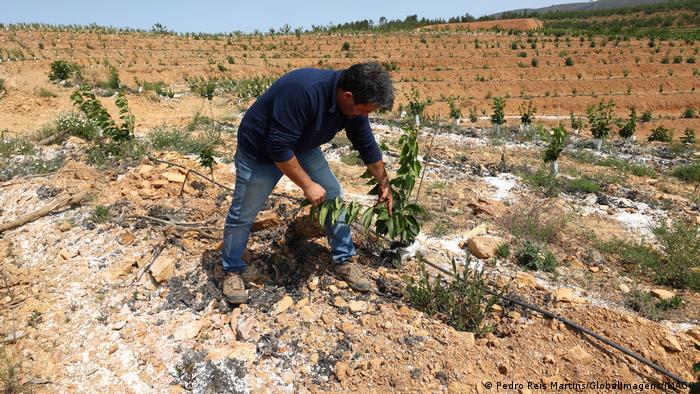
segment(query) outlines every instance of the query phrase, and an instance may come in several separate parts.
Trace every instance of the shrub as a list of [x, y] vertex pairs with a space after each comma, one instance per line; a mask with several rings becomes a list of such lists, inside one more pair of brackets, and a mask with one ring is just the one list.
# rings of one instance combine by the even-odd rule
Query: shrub
[[555, 272], [557, 265], [556, 257], [548, 250], [535, 243], [529, 241], [525, 241], [515, 254], [515, 258], [519, 265], [523, 266], [525, 269], [538, 271], [551, 272]]
[[409, 303], [414, 307], [432, 316], [440, 316], [457, 330], [481, 333], [487, 332], [491, 329], [482, 325], [483, 319], [491, 310], [498, 298], [494, 295], [486, 299], [484, 270], [471, 269], [468, 263], [464, 265], [464, 271], [460, 274], [453, 259], [452, 264], [455, 277], [449, 282], [439, 276], [431, 280], [430, 276], [427, 272], [424, 263], [420, 268], [418, 279], [408, 278], [406, 292]]
[[658, 241], [663, 255], [660, 263], [650, 267], [654, 274], [654, 280], [658, 283], [679, 288], [689, 288], [693, 290], [700, 290], [700, 274], [697, 270], [700, 266], [700, 235], [698, 231], [698, 224], [687, 223], [677, 220], [670, 226], [666, 223], [662, 223], [652, 230]]
[[169, 130], [164, 128], [157, 128], [147, 135], [154, 149], [159, 150], [172, 150], [188, 154], [195, 154], [201, 152], [204, 147], [208, 145], [208, 142], [203, 139], [194, 137], [182, 129], [178, 128], [174, 128]]
[[631, 309], [637, 312], [644, 317], [654, 321], [660, 321], [663, 317], [665, 311], [677, 308], [682, 304], [682, 298], [675, 296], [668, 300], [657, 300], [651, 293], [635, 290], [630, 292], [625, 301], [625, 305]]
[[634, 134], [636, 130], [636, 124], [637, 120], [636, 111], [633, 106], [630, 110], [629, 118], [619, 131], [620, 137], [625, 138], [631, 138]]
[[532, 58], [531, 61], [531, 66], [534, 67], [538, 67], [539, 63], [539, 62], [538, 58]]
[[641, 118], [640, 116], [640, 121], [644, 123], [650, 122], [653, 118], [651, 111], [644, 111], [642, 114]]
[[472, 107], [469, 111], [469, 118], [471, 123], [475, 123], [478, 121], [478, 117], [476, 108]]
[[227, 55], [227, 60], [228, 64], [235, 64], [235, 58], [233, 56], [229, 55], [228, 57]]
[[78, 76], [80, 72], [80, 68], [77, 64], [66, 61], [61, 60], [57, 60], [50, 64], [50, 72], [48, 76], [50, 81], [58, 81], [67, 80], [74, 76]]
[[652, 130], [652, 131], [648, 138], [648, 141], [672, 142], [672, 131], [667, 128], [663, 126], [658, 127]]
[[700, 183], [700, 162], [696, 162], [696, 163], [688, 165], [679, 165], [674, 168], [672, 172], [673, 176], [683, 181], [691, 183]]
[[410, 116], [414, 117], [416, 116], [423, 117], [424, 112], [425, 108], [428, 104], [428, 101], [422, 101], [420, 98], [420, 94], [418, 90], [414, 87], [412, 87], [410, 92], [406, 92], [405, 96], [408, 102], [407, 112]]
[[501, 125], [505, 123], [505, 115], [504, 111], [505, 105], [505, 99], [498, 97], [494, 97], [492, 106], [493, 112], [491, 118], [491, 122], [496, 125]]
[[696, 133], [694, 129], [690, 128], [686, 128], [684, 131], [684, 135], [682, 136], [680, 141], [683, 143], [688, 144], [695, 144], [696, 142]]
[[81, 114], [73, 112], [67, 112], [59, 115], [56, 120], [56, 133], [64, 133], [82, 138], [88, 140], [93, 140], [100, 136], [99, 129], [97, 125], [92, 121], [91, 121]]
[[571, 57], [567, 57], [565, 61], [565, 66], [573, 66], [574, 64], [574, 62], [572, 58]]
[[111, 218], [111, 214], [109, 208], [102, 205], [96, 205], [91, 215], [88, 220], [95, 223], [105, 223]]
[[[528, 240], [537, 243], [545, 243], [554, 244], [558, 242], [559, 236], [564, 229], [568, 218], [561, 210], [552, 204], [545, 202], [538, 202], [531, 204], [521, 204], [513, 207], [512, 212], [502, 216], [499, 220], [499, 224], [509, 232], [515, 239], [524, 240]], [[542, 176], [552, 179], [547, 174], [540, 170]]]
[[687, 107], [682, 114], [681, 117], [687, 119], [691, 119], [696, 117], [698, 115], [697, 114], [694, 108], [688, 107]]
[[53, 92], [52, 91], [42, 87], [35, 91], [37, 95], [38, 96], [42, 98], [54, 98], [58, 96]]
[[691, 64], [695, 64], [696, 62], [695, 57], [691, 57], [693, 56], [686, 58], [686, 63]]
[[675, 56], [674, 55], [673, 62], [674, 64], [678, 64], [682, 63], [683, 59], [683, 57], [679, 55]]
[[341, 49], [343, 51], [348, 51], [350, 50], [350, 46], [349, 41], [348, 43], [347, 41], [343, 43]]
[[612, 112], [614, 109], [615, 105], [614, 101], [610, 100], [607, 103], [602, 101], [596, 106], [588, 106], [587, 111], [590, 129], [594, 138], [599, 139], [603, 139], [607, 138], [611, 127], [610, 125], [612, 121]]

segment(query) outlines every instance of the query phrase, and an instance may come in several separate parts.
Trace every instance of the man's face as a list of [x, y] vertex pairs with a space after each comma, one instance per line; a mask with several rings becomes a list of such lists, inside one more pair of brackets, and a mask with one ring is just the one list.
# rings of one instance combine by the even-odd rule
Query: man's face
[[358, 116], [366, 116], [370, 113], [377, 110], [380, 105], [373, 103], [355, 104], [353, 97], [351, 92], [343, 91], [341, 89], [337, 102], [339, 108], [341, 112], [344, 115], [349, 118], [354, 118]]

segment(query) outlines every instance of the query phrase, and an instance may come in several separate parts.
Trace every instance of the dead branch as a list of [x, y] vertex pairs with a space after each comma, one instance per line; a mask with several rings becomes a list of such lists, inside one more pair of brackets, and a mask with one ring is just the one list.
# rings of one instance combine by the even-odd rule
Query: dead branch
[[31, 213], [9, 222], [8, 223], [0, 224], [0, 234], [4, 232], [21, 226], [44, 216], [54, 211], [67, 205], [79, 203], [88, 195], [88, 191], [81, 191], [74, 194], [63, 194], [61, 195], [45, 206]]
[[158, 223], [178, 231], [195, 231], [205, 238], [212, 239], [220, 239], [220, 236], [216, 236], [210, 232], [213, 231], [221, 231], [224, 229], [216, 227], [202, 226], [201, 223], [183, 222], [175, 222], [149, 216], [141, 215], [128, 217], [132, 219], [140, 219], [147, 220]]
[[166, 239], [155, 247], [154, 247], [151, 258], [149, 262], [139, 269], [137, 276], [133, 283], [138, 283], [142, 277], [148, 270], [157, 259], [164, 250], [166, 245], [171, 241], [166, 236]]
[[38, 145], [47, 145], [61, 139], [66, 136], [66, 133], [59, 133], [47, 137], [43, 139], [38, 142]]

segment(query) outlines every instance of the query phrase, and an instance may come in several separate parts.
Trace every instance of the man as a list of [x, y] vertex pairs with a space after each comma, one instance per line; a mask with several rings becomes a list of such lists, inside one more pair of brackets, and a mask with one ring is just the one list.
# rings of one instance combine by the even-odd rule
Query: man
[[[392, 109], [394, 98], [393, 87], [388, 73], [377, 63], [361, 63], [342, 71], [311, 69], [295, 70], [279, 78], [247, 111], [238, 130], [238, 143], [235, 157], [236, 177], [234, 197], [225, 222], [222, 262], [226, 274], [223, 284], [223, 293], [229, 302], [236, 304], [244, 303], [247, 299], [244, 283], [247, 267], [243, 257], [252, 224], [267, 198], [281, 177], [285, 175], [301, 189], [306, 199], [315, 205], [342, 195], [342, 190], [318, 146], [330, 141], [341, 129], [346, 129], [346, 134], [370, 172], [380, 184], [379, 202], [386, 202], [391, 212], [392, 198], [382, 156], [372, 133], [367, 114], [379, 109]], [[335, 225], [326, 224], [325, 229], [331, 247], [332, 265], [331, 272], [348, 283], [351, 288], [360, 291], [369, 291], [370, 283], [353, 258], [355, 251], [349, 227], [341, 217]]]

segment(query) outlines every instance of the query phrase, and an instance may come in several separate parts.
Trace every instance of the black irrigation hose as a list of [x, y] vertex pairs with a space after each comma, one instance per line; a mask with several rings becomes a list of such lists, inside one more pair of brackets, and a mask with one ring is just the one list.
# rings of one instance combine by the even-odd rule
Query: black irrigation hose
[[[598, 334], [589, 329], [560, 316], [545, 310], [536, 305], [514, 299], [487, 288], [484, 288], [485, 292], [528, 309], [538, 312], [545, 316], [562, 322], [566, 325], [586, 334], [618, 350], [674, 380], [685, 387], [688, 387], [690, 383], [678, 376], [658, 365], [636, 353]], [[435, 264], [423, 259], [423, 262], [441, 272], [455, 279], [454, 274]]]
[[[552, 319], [560, 321], [564, 324], [590, 336], [618, 350], [644, 364], [652, 368], [658, 372], [672, 379], [685, 387], [689, 387], [690, 383], [662, 367], [634, 352], [600, 335], [585, 327], [573, 322], [570, 320], [543, 309], [536, 305], [511, 298], [488, 288], [484, 288], [485, 292], [520, 306], [537, 312]], [[433, 268], [453, 278], [456, 278], [454, 274], [435, 264], [425, 259], [421, 260]], [[370, 230], [367, 230], [373, 235], [386, 241], [390, 241], [385, 237]], [[279, 197], [295, 198], [280, 193]]]

